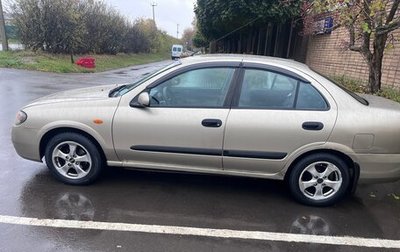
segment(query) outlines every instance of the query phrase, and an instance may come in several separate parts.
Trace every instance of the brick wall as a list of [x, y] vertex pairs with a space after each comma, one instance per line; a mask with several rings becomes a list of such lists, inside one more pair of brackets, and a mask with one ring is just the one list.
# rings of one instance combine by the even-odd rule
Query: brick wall
[[[349, 38], [347, 30], [343, 28], [340, 28], [335, 30], [330, 34], [310, 36], [308, 47], [306, 61], [307, 65], [319, 72], [328, 75], [344, 75], [348, 77], [366, 82], [368, 81], [368, 68], [366, 63], [360, 53], [343, 49], [343, 41], [348, 41]], [[382, 85], [388, 87], [392, 87], [400, 89], [400, 29], [392, 33], [396, 40], [394, 48], [386, 51], [383, 59], [382, 80]]]

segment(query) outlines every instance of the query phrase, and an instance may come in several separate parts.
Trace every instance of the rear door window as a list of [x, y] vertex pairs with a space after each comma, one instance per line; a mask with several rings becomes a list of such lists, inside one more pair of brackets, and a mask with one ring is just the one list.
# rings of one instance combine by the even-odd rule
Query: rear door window
[[328, 104], [324, 98], [312, 84], [304, 82], [290, 76], [271, 71], [260, 69], [246, 69], [238, 102], [238, 108], [271, 109], [287, 109], [310, 110], [325, 110], [329, 108]]
[[294, 104], [298, 80], [277, 73], [264, 70], [254, 69], [246, 69], [244, 77], [238, 105], [241, 108], [262, 108], [269, 109], [267, 108], [284, 109], [293, 108]]

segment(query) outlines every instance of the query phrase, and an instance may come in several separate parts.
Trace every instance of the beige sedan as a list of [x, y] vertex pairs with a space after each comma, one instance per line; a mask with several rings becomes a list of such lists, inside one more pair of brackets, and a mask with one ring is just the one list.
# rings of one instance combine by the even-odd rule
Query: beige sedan
[[277, 179], [286, 181], [295, 199], [305, 204], [320, 206], [331, 205], [355, 189], [357, 182], [376, 182], [393, 181], [400, 178], [400, 104], [382, 98], [371, 96], [361, 97], [342, 88], [302, 64], [293, 61], [274, 58], [237, 55], [218, 55], [214, 56], [197, 56], [178, 61], [132, 84], [115, 86], [103, 86], [62, 92], [39, 99], [19, 110], [12, 132], [12, 138], [16, 151], [24, 158], [40, 162], [44, 159], [52, 174], [64, 183], [81, 185], [91, 183], [99, 176], [105, 165], [133, 168], [168, 170]]

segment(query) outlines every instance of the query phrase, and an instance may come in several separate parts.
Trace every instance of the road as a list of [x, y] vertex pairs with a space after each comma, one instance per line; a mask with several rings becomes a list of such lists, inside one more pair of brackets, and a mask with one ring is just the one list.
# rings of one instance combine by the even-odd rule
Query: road
[[[100, 181], [90, 186], [70, 186], [59, 183], [52, 178], [44, 164], [23, 160], [14, 151], [10, 137], [10, 130], [16, 111], [25, 104], [37, 98], [60, 90], [97, 85], [129, 82], [169, 62], [161, 62], [119, 70], [93, 74], [53, 74], [0, 68], [0, 251], [213, 251], [386, 251], [397, 250], [380, 248], [380, 239], [386, 239], [400, 247], [400, 199], [400, 182], [374, 185], [360, 185], [355, 195], [332, 207], [326, 208], [306, 207], [293, 201], [283, 183], [259, 179], [121, 170], [109, 168]], [[336, 237], [344, 237], [348, 245], [335, 245], [341, 240]], [[372, 248], [362, 238], [371, 238]], [[88, 230], [84, 228], [87, 222], [91, 225]], [[321, 242], [321, 236], [328, 244]], [[300, 238], [301, 243], [293, 242]], [[68, 220], [83, 221], [75, 223]], [[17, 223], [10, 224], [11, 219]], [[20, 217], [41, 219], [25, 219]], [[261, 235], [262, 239], [255, 238]]]

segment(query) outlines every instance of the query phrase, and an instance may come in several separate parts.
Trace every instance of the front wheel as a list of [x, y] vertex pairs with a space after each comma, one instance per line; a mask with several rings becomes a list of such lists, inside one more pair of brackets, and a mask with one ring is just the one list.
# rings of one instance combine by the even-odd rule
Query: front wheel
[[89, 139], [83, 135], [71, 132], [66, 132], [54, 136], [47, 144], [45, 151], [45, 157], [46, 163], [54, 177], [67, 184], [82, 185], [92, 183], [100, 174], [103, 168], [103, 162], [101, 154], [94, 143]]
[[327, 206], [335, 204], [345, 196], [348, 187], [350, 183], [349, 168], [346, 162], [334, 155], [321, 153], [308, 156], [299, 161], [292, 169], [288, 179], [290, 191], [296, 200], [306, 205], [319, 206]]

